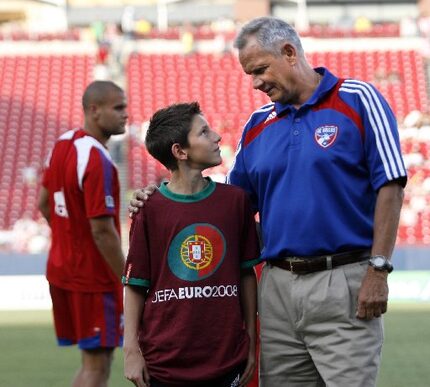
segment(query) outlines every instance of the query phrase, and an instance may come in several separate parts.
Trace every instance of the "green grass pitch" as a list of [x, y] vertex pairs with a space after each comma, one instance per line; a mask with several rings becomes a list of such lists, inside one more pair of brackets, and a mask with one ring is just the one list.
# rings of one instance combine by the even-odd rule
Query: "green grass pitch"
[[[51, 319], [51, 314], [47, 311], [0, 311], [0, 386], [11, 387], [65, 387], [70, 386], [70, 382], [79, 362], [79, 351], [74, 347], [59, 348], [56, 344]], [[429, 385], [430, 333], [430, 304], [390, 304], [389, 311], [385, 318], [385, 343], [383, 351], [382, 364], [377, 387], [424, 387]], [[111, 387], [134, 386], [123, 378], [123, 359], [121, 350], [116, 350], [110, 382]]]

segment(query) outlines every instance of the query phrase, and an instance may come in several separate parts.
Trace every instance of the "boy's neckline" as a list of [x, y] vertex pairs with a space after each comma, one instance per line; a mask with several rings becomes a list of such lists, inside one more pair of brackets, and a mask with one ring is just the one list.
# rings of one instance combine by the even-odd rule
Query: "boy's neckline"
[[211, 195], [215, 189], [216, 183], [209, 177], [205, 177], [208, 183], [203, 190], [193, 194], [182, 194], [176, 193], [170, 190], [167, 186], [168, 182], [163, 182], [160, 186], [159, 190], [162, 195], [174, 201], [181, 202], [196, 202], [204, 199]]

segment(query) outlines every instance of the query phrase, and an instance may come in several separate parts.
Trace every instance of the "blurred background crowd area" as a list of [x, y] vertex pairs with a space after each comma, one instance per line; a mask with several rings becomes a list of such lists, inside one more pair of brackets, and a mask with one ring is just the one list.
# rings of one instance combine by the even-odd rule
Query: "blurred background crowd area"
[[265, 94], [253, 90], [250, 80], [242, 72], [232, 43], [239, 27], [250, 18], [266, 15], [278, 16], [294, 25], [301, 35], [307, 57], [313, 66], [325, 66], [339, 76], [357, 78], [373, 83], [388, 100], [398, 119], [402, 146], [409, 173], [409, 178], [397, 241], [399, 245], [430, 246], [430, 117], [429, 94], [430, 58], [430, 0], [412, 1], [234, 0], [0, 0], [0, 252], [41, 253], [49, 248], [49, 228], [37, 210], [37, 199], [44, 160], [59, 134], [82, 125], [81, 96], [87, 84], [95, 79], [112, 79], [126, 90], [129, 106], [129, 123], [127, 133], [110, 141], [109, 149], [119, 169], [122, 189], [122, 221], [126, 236], [129, 223], [126, 208], [131, 191], [151, 183], [159, 183], [168, 176], [167, 171], [147, 154], [143, 141], [148, 119], [156, 109], [178, 101], [199, 101], [211, 126], [222, 135], [223, 164], [206, 172], [218, 181], [223, 181], [232, 161], [243, 126], [252, 111], [267, 102]]

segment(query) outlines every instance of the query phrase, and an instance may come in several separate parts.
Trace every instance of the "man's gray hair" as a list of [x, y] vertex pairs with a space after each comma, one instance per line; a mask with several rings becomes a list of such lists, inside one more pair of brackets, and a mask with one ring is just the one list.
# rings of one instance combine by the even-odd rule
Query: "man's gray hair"
[[240, 50], [246, 46], [249, 37], [254, 36], [261, 47], [269, 52], [278, 53], [278, 49], [282, 42], [289, 41], [297, 50], [299, 54], [304, 54], [303, 48], [299, 37], [295, 29], [289, 24], [279, 18], [269, 17], [260, 17], [250, 21], [242, 27], [234, 42], [234, 47]]

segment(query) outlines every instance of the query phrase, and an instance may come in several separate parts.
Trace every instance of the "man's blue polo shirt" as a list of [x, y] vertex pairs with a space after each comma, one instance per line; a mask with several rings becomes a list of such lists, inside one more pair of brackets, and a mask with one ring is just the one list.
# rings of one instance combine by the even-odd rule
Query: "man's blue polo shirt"
[[228, 176], [228, 182], [239, 186], [246, 190], [251, 197], [255, 210], [259, 211], [264, 245], [263, 260], [293, 255], [300, 256], [329, 254], [372, 246], [374, 213], [378, 188], [395, 179], [405, 186], [407, 173], [402, 159], [396, 120], [392, 111], [383, 97], [371, 84], [356, 80], [337, 78], [325, 68], [314, 69], [323, 76], [320, 84], [308, 101], [297, 110], [293, 106], [276, 103], [267, 104], [253, 113], [247, 123], [237, 150], [235, 162]]

